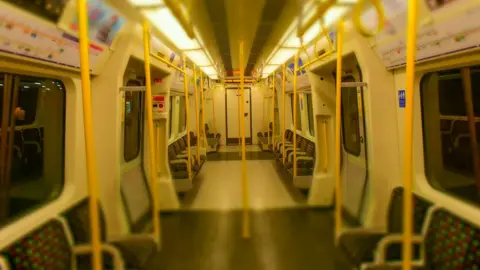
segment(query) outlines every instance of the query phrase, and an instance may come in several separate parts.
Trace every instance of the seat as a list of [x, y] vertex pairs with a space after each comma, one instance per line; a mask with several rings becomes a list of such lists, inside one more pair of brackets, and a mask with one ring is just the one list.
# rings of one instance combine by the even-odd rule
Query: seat
[[[92, 247], [87, 244], [75, 244], [68, 224], [63, 217], [56, 217], [34, 229], [23, 237], [16, 241], [0, 252], [0, 267], [3, 263], [6, 269], [37, 269], [60, 270], [81, 268], [77, 265], [77, 258], [82, 255], [92, 253]], [[103, 269], [110, 269], [121, 270], [126, 269], [124, 261], [119, 250], [114, 246], [107, 244], [102, 244], [101, 248], [104, 256], [104, 265]]]
[[[376, 248], [378, 243], [384, 238], [389, 235], [401, 235], [403, 226], [403, 187], [397, 187], [392, 192], [390, 199], [387, 220], [387, 228], [386, 232], [375, 230], [371, 230], [360, 228], [359, 229], [347, 230], [340, 235], [338, 241], [338, 249], [350, 262], [353, 265], [359, 266], [363, 263], [373, 261]], [[414, 233], [420, 236], [427, 214], [428, 209], [432, 206], [432, 203], [414, 194]], [[386, 253], [388, 258], [392, 260], [397, 259], [401, 257], [401, 244], [390, 245]], [[418, 245], [414, 249], [414, 256], [418, 257], [420, 251]]]
[[[414, 243], [421, 246], [424, 251], [424, 255], [416, 260], [412, 261], [412, 269], [416, 270], [445, 269], [480, 269], [480, 257], [479, 253], [480, 247], [480, 228], [457, 216], [446, 209], [438, 208], [433, 208], [426, 232], [425, 237], [418, 237], [413, 239]], [[391, 260], [386, 257], [384, 252], [380, 252], [376, 257], [374, 262], [363, 264], [361, 269], [376, 270], [386, 269], [393, 270], [398, 270], [402, 269], [401, 260]], [[401, 236], [396, 242], [402, 241]]]
[[[145, 234], [137, 234], [133, 235], [128, 235], [124, 237], [117, 237], [108, 241], [108, 243], [117, 249], [121, 254], [127, 269], [142, 269], [142, 267], [150, 257], [156, 250], [156, 241], [152, 236]], [[91, 233], [89, 224], [90, 222], [89, 216], [88, 199], [85, 199], [73, 207], [62, 214], [66, 219], [71, 230], [75, 243], [87, 244], [90, 240]], [[99, 204], [99, 214], [101, 238], [103, 242], [107, 242], [106, 231], [106, 226], [104, 213], [102, 208]], [[91, 260], [90, 255], [78, 256], [78, 261], [79, 269], [91, 269]], [[108, 265], [112, 263], [107, 260], [106, 263]], [[142, 231], [146, 230], [148, 226], [146, 226]]]

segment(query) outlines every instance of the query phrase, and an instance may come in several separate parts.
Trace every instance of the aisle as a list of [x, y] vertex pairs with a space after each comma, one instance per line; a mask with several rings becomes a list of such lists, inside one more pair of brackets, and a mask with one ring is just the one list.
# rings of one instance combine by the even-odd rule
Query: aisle
[[186, 211], [162, 215], [162, 250], [151, 258], [146, 269], [167, 270], [310, 270], [314, 269], [329, 270], [347, 270], [352, 269], [337, 253], [333, 241], [333, 214], [329, 211], [304, 208], [295, 208], [279, 210], [255, 211], [251, 212], [251, 239], [245, 239], [241, 237], [242, 216], [241, 211], [220, 212], [216, 211]]
[[[241, 161], [208, 161], [204, 166], [199, 176], [201, 182], [197, 193], [191, 204], [190, 209], [195, 210], [233, 210], [242, 208], [241, 179]], [[258, 210], [276, 208], [286, 208], [298, 206], [280, 180], [272, 160], [247, 160], [247, 177], [249, 182], [250, 198], [250, 205], [253, 210]]]

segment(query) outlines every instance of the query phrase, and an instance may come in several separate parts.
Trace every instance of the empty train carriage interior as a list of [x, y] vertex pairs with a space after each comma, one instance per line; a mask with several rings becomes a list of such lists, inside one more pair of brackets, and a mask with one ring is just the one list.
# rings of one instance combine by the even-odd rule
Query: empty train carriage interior
[[328, 1], [312, 0], [177, 0], [0, 0], [0, 256], [0, 269], [169, 269], [289, 269], [480, 269], [480, 20], [480, 0], [371, 0]]

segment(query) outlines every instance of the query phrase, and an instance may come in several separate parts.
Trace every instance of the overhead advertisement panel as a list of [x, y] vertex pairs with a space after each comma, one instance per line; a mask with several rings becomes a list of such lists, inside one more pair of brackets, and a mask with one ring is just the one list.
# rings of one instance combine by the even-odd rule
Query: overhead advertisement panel
[[[88, 0], [87, 5], [88, 9], [89, 29], [89, 37], [91, 42], [107, 47], [109, 47], [117, 36], [120, 30], [125, 24], [126, 20], [113, 9], [106, 5], [100, 0]], [[76, 11], [75, 2], [77, 1], [71, 1], [59, 22], [58, 26], [63, 30], [74, 35], [78, 36], [78, 16]]]
[[[480, 8], [479, 1], [469, 1], [459, 0], [446, 3], [444, 1], [424, 0], [426, 5], [430, 11], [429, 15], [430, 20], [426, 22], [421, 22], [417, 31], [417, 44], [416, 61], [422, 61], [479, 47], [480, 43]], [[375, 37], [376, 42], [374, 49], [387, 68], [394, 68], [405, 65], [406, 53], [406, 8], [403, 11], [392, 18], [388, 19], [385, 29]]]
[[[54, 25], [50, 23], [9, 5], [5, 3], [0, 2], [0, 51], [4, 53], [12, 54], [30, 59], [38, 60], [75, 68], [80, 68], [79, 45], [77, 38], [60, 30]], [[100, 65], [108, 57], [108, 53], [101, 47], [91, 44], [89, 50], [89, 57], [91, 69], [94, 74], [99, 73]]]

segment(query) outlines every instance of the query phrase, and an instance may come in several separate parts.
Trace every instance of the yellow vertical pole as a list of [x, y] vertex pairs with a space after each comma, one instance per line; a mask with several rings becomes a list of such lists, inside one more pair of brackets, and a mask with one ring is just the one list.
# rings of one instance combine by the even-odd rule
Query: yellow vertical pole
[[240, 50], [239, 48], [240, 56], [239, 62], [240, 66], [240, 77], [241, 111], [241, 126], [242, 148], [242, 177], [243, 211], [243, 238], [250, 238], [249, 215], [249, 207], [250, 209], [249, 200], [249, 187], [247, 178], [246, 157], [245, 132], [245, 118], [243, 114], [245, 111], [244, 86], [244, 53], [243, 49], [244, 44], [243, 39], [240, 43]]
[[210, 86], [213, 87], [210, 89], [212, 97], [212, 108], [213, 120], [212, 118], [213, 125], [212, 129], [214, 133], [217, 133], [216, 127], [215, 104], [215, 90], [214, 92], [215, 87], [213, 86], [214, 87]]
[[87, 9], [86, 0], [77, 0], [77, 9], [79, 21], [79, 39], [81, 68], [82, 90], [83, 112], [86, 160], [87, 176], [89, 196], [89, 212], [91, 236], [91, 240], [93, 251], [92, 261], [93, 269], [98, 270], [102, 269], [102, 263], [100, 229], [99, 217], [98, 200], [99, 196], [98, 183], [96, 172], [96, 161], [94, 143], [92, 121], [90, 70], [89, 63], [89, 45]]
[[200, 124], [199, 119], [200, 121], [199, 110], [198, 90], [197, 84], [197, 80], [196, 67], [194, 64], [193, 68], [194, 78], [194, 97], [195, 101], [196, 121], [196, 125], [197, 139], [197, 143], [196, 154], [197, 164], [200, 164], [200, 143], [199, 145], [200, 139]]
[[273, 149], [274, 140], [275, 126], [275, 97], [275, 73], [274, 71], [272, 78], [272, 114], [272, 138], [271, 142], [272, 146], [272, 151]]
[[188, 179], [191, 180], [191, 152], [190, 137], [189, 116], [189, 94], [188, 87], [187, 68], [186, 57], [184, 53], [183, 55], [183, 62], [184, 84], [185, 106], [186, 119], [186, 123], [187, 143], [187, 156], [188, 154], [187, 161], [188, 162], [187, 167]]
[[204, 138], [202, 141], [202, 146], [205, 146], [206, 137], [205, 122], [205, 115], [206, 111], [205, 106], [204, 85], [204, 80], [203, 74], [200, 78], [201, 98], [201, 112], [202, 110], [201, 119], [201, 127]]
[[282, 81], [282, 127], [282, 151], [283, 163], [285, 164], [285, 139], [286, 121], [286, 115], [285, 111], [286, 101], [285, 91], [286, 83], [286, 66], [287, 65], [283, 64]]
[[297, 103], [297, 81], [298, 61], [298, 51], [295, 55], [294, 60], [294, 67], [293, 88], [293, 127], [294, 125], [293, 130], [294, 130], [293, 135], [293, 176], [296, 177], [297, 173], [296, 149], [297, 145], [296, 144], [297, 130], [296, 126], [297, 122], [297, 113], [296, 109]]
[[242, 134], [241, 131], [241, 117], [242, 119], [241, 112], [241, 97], [240, 88], [237, 88], [237, 105], [238, 123], [238, 141], [239, 151], [241, 154], [241, 144], [242, 146], [241, 139]]
[[412, 194], [413, 158], [413, 112], [414, 108], [413, 104], [414, 100], [415, 74], [416, 39], [417, 33], [417, 6], [418, 4], [416, 0], [408, 0], [407, 42], [406, 67], [406, 93], [405, 116], [405, 122], [404, 165], [404, 218], [403, 253], [403, 270], [411, 270], [412, 249], [411, 245], [412, 233]]
[[153, 204], [152, 209], [153, 232], [156, 240], [160, 241], [160, 233], [159, 206], [158, 193], [156, 180], [157, 176], [156, 159], [154, 138], [153, 117], [152, 90], [151, 83], [150, 60], [150, 33], [148, 21], [144, 19], [143, 28], [144, 54], [145, 74], [146, 96], [148, 131], [149, 149], [150, 171], [151, 184]]
[[341, 19], [338, 24], [337, 33], [337, 52], [336, 75], [336, 106], [335, 129], [335, 200], [335, 238], [339, 235], [342, 229], [342, 198], [341, 167], [341, 142], [340, 138], [341, 134], [341, 100], [342, 90], [341, 86], [342, 74], [342, 65], [343, 43], [344, 25]]
[[[270, 127], [268, 119], [269, 118], [268, 115], [268, 108], [266, 110], [267, 112], [265, 116], [267, 124], [268, 136], [268, 145], [272, 144], [272, 139], [270, 135]], [[266, 93], [268, 93], [268, 89], [269, 91], [271, 87], [268, 79], [269, 77], [268, 75], [267, 80], [267, 89]], [[268, 107], [268, 105], [266, 106]]]

